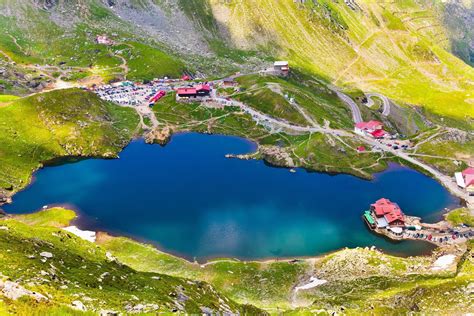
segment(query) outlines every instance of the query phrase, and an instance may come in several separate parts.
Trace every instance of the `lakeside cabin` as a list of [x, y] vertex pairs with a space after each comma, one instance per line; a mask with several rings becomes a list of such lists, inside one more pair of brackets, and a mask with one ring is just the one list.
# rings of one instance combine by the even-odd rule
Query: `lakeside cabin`
[[455, 173], [455, 177], [457, 184], [459, 187], [464, 189], [470, 196], [474, 196], [474, 167], [470, 167], [461, 172], [457, 172]]
[[[371, 204], [370, 210], [364, 211], [364, 218], [371, 229], [380, 228], [397, 228], [395, 227], [401, 228], [405, 227], [405, 216], [401, 209], [396, 203], [392, 202], [388, 199], [382, 198]], [[396, 233], [399, 233], [400, 229], [395, 229]]]
[[383, 125], [384, 124], [379, 121], [371, 120], [373, 121], [365, 122], [360, 122], [356, 124], [355, 123], [354, 132], [357, 134], [363, 136], [368, 136], [376, 139], [380, 139], [383, 138], [389, 134], [383, 129]]

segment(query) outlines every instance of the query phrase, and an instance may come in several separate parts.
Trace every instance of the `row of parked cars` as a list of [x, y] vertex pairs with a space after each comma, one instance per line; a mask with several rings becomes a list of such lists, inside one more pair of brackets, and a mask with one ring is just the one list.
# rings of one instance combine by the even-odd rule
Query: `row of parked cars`
[[461, 232], [453, 230], [448, 230], [450, 231], [441, 231], [439, 232], [446, 235], [442, 236], [434, 236], [431, 234], [418, 233], [408, 234], [407, 235], [416, 239], [425, 239], [429, 241], [438, 242], [446, 242], [450, 240], [450, 239], [455, 240], [459, 238], [463, 238], [468, 239], [474, 238], [474, 231], [469, 231]]

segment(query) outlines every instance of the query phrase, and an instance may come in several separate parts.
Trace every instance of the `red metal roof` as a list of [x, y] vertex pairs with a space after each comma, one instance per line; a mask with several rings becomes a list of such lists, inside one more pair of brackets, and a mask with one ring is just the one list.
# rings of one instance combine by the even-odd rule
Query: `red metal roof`
[[368, 122], [367, 123], [367, 127], [371, 129], [381, 129], [383, 127], [383, 123], [379, 121], [372, 120]]
[[377, 217], [385, 217], [385, 218], [389, 224], [394, 222], [398, 220], [404, 222], [404, 215], [400, 208], [397, 204], [392, 202], [388, 199], [382, 198], [377, 201], [373, 204], [371, 205], [373, 210], [374, 210]]
[[361, 129], [365, 129], [367, 123], [365, 122], [358, 122], [360, 123], [356, 123], [355, 126], [357, 128]]
[[381, 137], [385, 136], [386, 132], [383, 130], [380, 129], [376, 130], [370, 133], [373, 137], [377, 138], [381, 138]]
[[474, 174], [468, 174], [464, 176], [465, 180], [465, 185], [466, 187], [473, 186], [474, 186]]
[[372, 121], [366, 122], [360, 122], [355, 125], [357, 128], [365, 130], [378, 130], [383, 128], [383, 123], [373, 120]]
[[177, 92], [179, 96], [180, 95], [195, 95], [197, 93], [197, 89], [195, 88], [178, 88]]
[[384, 216], [386, 214], [393, 212], [397, 210], [401, 211], [398, 205], [397, 204], [392, 202], [388, 199], [383, 198], [378, 200], [373, 204], [371, 205], [373, 209], [378, 217]]
[[198, 85], [194, 88], [198, 91], [203, 91], [201, 90], [209, 91], [211, 90], [210, 86], [207, 84], [200, 84]]
[[358, 148], [357, 146], [357, 151], [362, 152], [366, 151], [366, 148], [363, 146], [359, 146]]
[[462, 175], [464, 176], [469, 175], [474, 175], [474, 168], [472, 167], [467, 168], [466, 170], [462, 171]]
[[398, 221], [404, 222], [404, 216], [400, 209], [393, 211], [394, 212], [386, 213], [384, 216], [388, 223], [390, 224], [394, 222], [400, 220]]

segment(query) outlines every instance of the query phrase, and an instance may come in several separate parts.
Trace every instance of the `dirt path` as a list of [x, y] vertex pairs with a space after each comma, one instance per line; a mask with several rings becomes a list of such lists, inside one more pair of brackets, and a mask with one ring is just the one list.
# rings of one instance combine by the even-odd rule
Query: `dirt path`
[[[319, 127], [319, 123], [318, 125], [314, 120], [293, 98], [289, 98], [289, 102], [305, 119], [311, 126], [315, 127]], [[275, 83], [267, 83], [267, 87], [272, 91], [282, 96], [286, 99], [288, 99], [288, 95], [284, 95], [283, 91], [281, 89], [280, 85]]]
[[12, 40], [17, 47], [20, 51], [25, 54], [25, 52], [22, 46], [20, 45], [19, 44], [17, 40], [13, 35], [9, 34], [7, 34]]
[[8, 62], [13, 62], [12, 58], [7, 54], [3, 51], [1, 50], [0, 49], [0, 54], [3, 55]]
[[319, 124], [307, 113], [306, 112], [300, 105], [293, 100], [292, 103], [290, 100], [290, 104], [302, 115], [311, 126], [315, 127], [319, 127]]
[[[153, 110], [146, 104], [143, 105], [136, 106], [130, 105], [118, 105], [131, 108], [135, 110], [139, 116], [142, 129], [147, 130], [154, 129], [158, 127], [159, 123]], [[150, 122], [151, 122], [152, 126], [148, 126], [145, 122], [145, 118], [149, 118]]]
[[336, 136], [345, 136], [350, 137], [354, 135], [343, 130], [332, 129], [328, 127], [322, 127], [318, 125], [312, 127], [295, 125], [288, 122], [284, 120], [274, 118], [266, 114], [260, 112], [241, 102], [233, 100], [228, 102], [226, 99], [219, 99], [222, 103], [238, 107], [244, 112], [251, 115], [253, 119], [256, 123], [264, 126], [268, 128], [272, 131], [278, 132], [279, 131], [284, 130], [288, 132], [296, 134], [313, 133], [321, 133], [330, 134]]
[[415, 145], [414, 148], [414, 152], [416, 153], [420, 145], [424, 144], [425, 143], [429, 142], [442, 134], [447, 133], [447, 131], [442, 129], [440, 129], [432, 135], [423, 140]]
[[118, 54], [114, 55], [120, 59], [121, 59], [122, 63], [119, 67], [123, 70], [124, 74], [124, 79], [127, 79], [127, 76], [129, 72], [129, 69], [127, 61], [122, 55]]

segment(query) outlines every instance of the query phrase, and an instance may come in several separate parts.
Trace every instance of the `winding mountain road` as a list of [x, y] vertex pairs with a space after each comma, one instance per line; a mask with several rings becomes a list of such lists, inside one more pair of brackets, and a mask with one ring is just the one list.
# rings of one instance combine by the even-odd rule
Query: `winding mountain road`
[[340, 91], [335, 86], [329, 85], [328, 88], [332, 91], [337, 94], [337, 95], [342, 101], [348, 105], [352, 113], [352, 116], [354, 123], [359, 123], [363, 121], [362, 117], [361, 112], [358, 106], [352, 98]]
[[370, 107], [374, 106], [375, 101], [371, 98], [376, 97], [381, 99], [383, 104], [383, 108], [382, 115], [384, 116], [388, 116], [390, 113], [390, 100], [385, 96], [381, 94], [377, 93], [369, 93], [365, 94], [368, 100], [367, 106]]
[[291, 124], [290, 122], [280, 119], [278, 119], [258, 111], [241, 102], [233, 100], [227, 100], [223, 98], [217, 98], [217, 102], [218, 101], [228, 106], [233, 106], [238, 107], [244, 112], [250, 115], [254, 121], [258, 124], [265, 126], [273, 131], [278, 130], [284, 130], [298, 134], [305, 133], [321, 133], [330, 134], [336, 136], [345, 136], [349, 137], [354, 135], [353, 134], [343, 130], [339, 130], [333, 129], [327, 127], [315, 126], [303, 126]]

